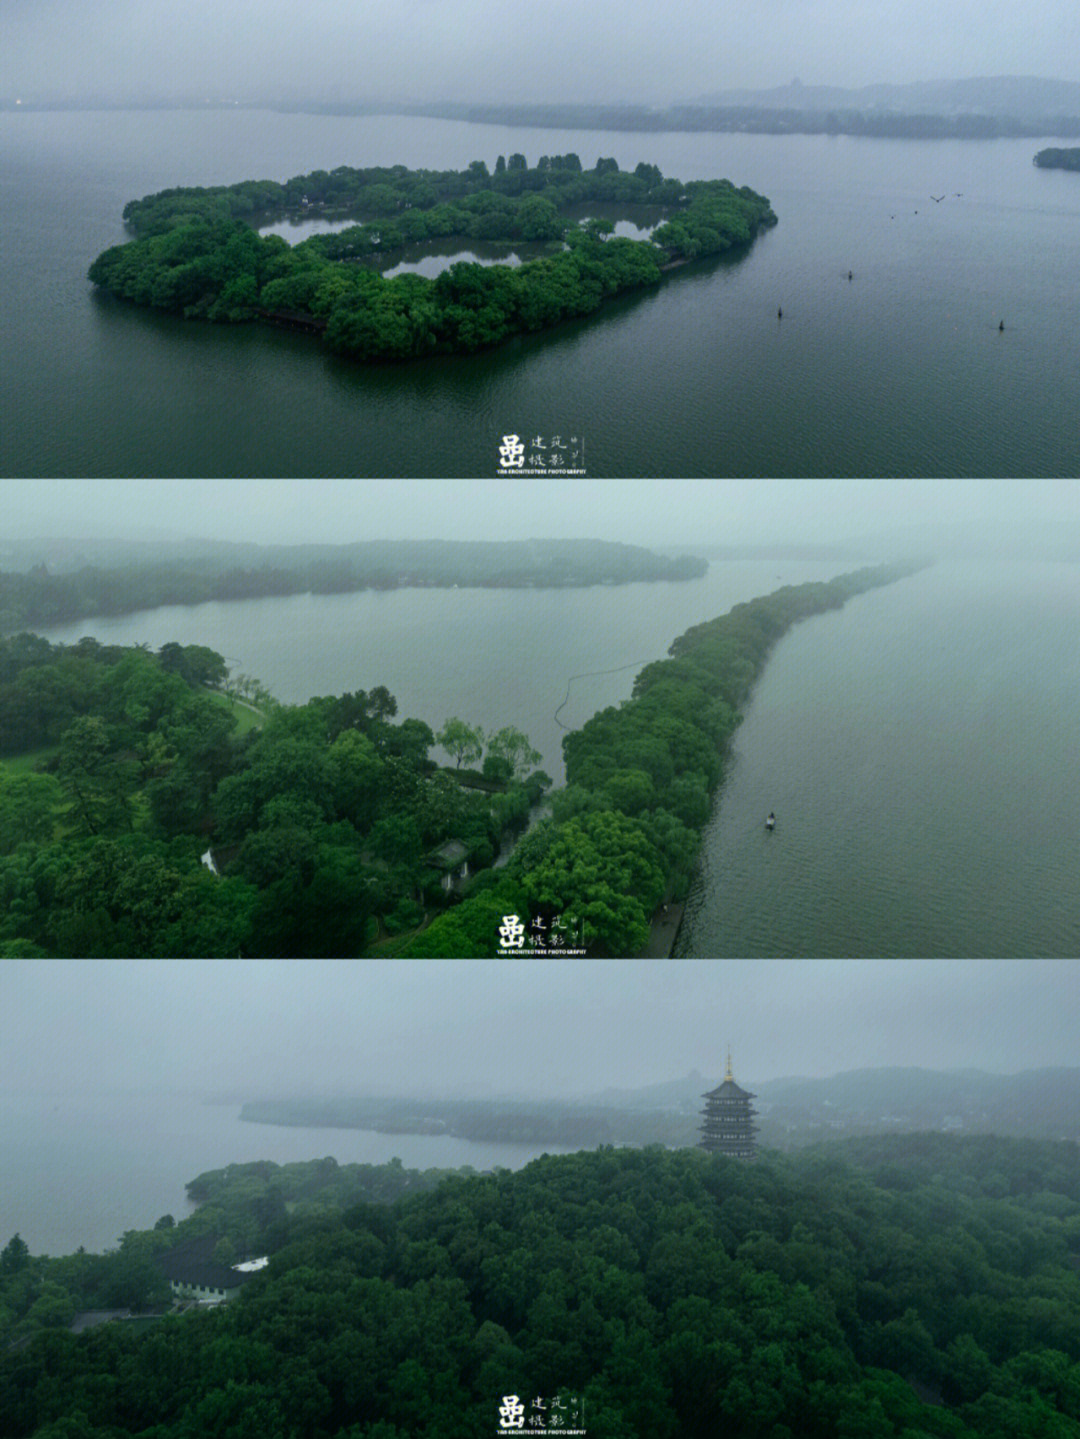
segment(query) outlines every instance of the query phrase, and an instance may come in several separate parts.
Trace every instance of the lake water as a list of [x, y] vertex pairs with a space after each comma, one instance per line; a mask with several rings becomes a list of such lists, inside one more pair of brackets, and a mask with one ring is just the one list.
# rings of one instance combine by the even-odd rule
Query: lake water
[[[1000, 563], [994, 566], [943, 565], [852, 600], [844, 610], [798, 624], [778, 645], [752, 697], [704, 845], [700, 874], [687, 907], [677, 953], [688, 956], [889, 957], [1074, 957], [1080, 953], [1080, 649], [1080, 565]], [[771, 809], [778, 815], [776, 832], [766, 834], [762, 821]]]
[[8, 1095], [0, 1096], [0, 1248], [17, 1231], [34, 1253], [66, 1254], [82, 1245], [92, 1253], [115, 1247], [126, 1229], [148, 1229], [166, 1212], [179, 1220], [190, 1212], [184, 1186], [202, 1172], [234, 1163], [268, 1160], [281, 1164], [333, 1156], [340, 1163], [382, 1164], [398, 1156], [406, 1168], [520, 1168], [539, 1154], [568, 1152], [565, 1146], [480, 1143], [447, 1137], [335, 1129], [300, 1129], [240, 1122], [238, 1105], [213, 1105], [179, 1095]]
[[[0, 476], [494, 476], [502, 434], [577, 435], [590, 476], [1052, 476], [1080, 474], [1080, 334], [1073, 297], [1080, 260], [1080, 175], [1034, 168], [1032, 157], [1047, 139], [925, 143], [822, 136], [643, 134], [512, 129], [419, 118], [307, 116], [232, 110], [215, 112], [0, 113], [0, 414]], [[287, 177], [340, 164], [454, 168], [516, 151], [528, 156], [577, 151], [586, 167], [609, 155], [630, 170], [642, 159], [683, 180], [726, 177], [768, 195], [781, 222], [738, 260], [697, 265], [588, 319], [480, 356], [366, 367], [328, 356], [311, 336], [271, 328], [211, 326], [135, 309], [94, 293], [85, 272], [99, 251], [126, 238], [120, 213], [127, 200], [170, 186]]]
[[[645, 663], [665, 657], [671, 642], [688, 628], [781, 585], [831, 577], [841, 567], [836, 562], [773, 561], [712, 564], [704, 577], [686, 582], [601, 586], [584, 589], [406, 589], [338, 595], [307, 595], [161, 609], [108, 619], [89, 619], [45, 632], [53, 642], [73, 643], [90, 633], [104, 643], [148, 643], [155, 651], [168, 641], [206, 645], [225, 655], [233, 672], [253, 674], [283, 703], [304, 703], [314, 695], [332, 695], [385, 685], [398, 700], [398, 717], [422, 718], [437, 732], [451, 715], [491, 732], [509, 724], [525, 732], [542, 755], [542, 766], [558, 784], [563, 782], [562, 729], [554, 714], [570, 691], [558, 718], [568, 728], [579, 728], [595, 711], [629, 698], [635, 676]], [[362, 534], [362, 504], [357, 516], [357, 534]]]
[[[686, 956], [1076, 956], [1080, 951], [1080, 770], [1075, 758], [1080, 719], [1080, 566], [1004, 563], [943, 564], [798, 625], [778, 644], [753, 694], [704, 843], [701, 871], [686, 911], [678, 952]], [[491, 730], [510, 723], [528, 732], [556, 783], [562, 783], [561, 736], [554, 714], [574, 673], [606, 671], [573, 681], [561, 719], [576, 729], [598, 709], [628, 698], [636, 672], [690, 626], [776, 587], [834, 575], [839, 565], [775, 561], [713, 565], [698, 582], [573, 590], [411, 590], [263, 600], [162, 610], [53, 630], [48, 637], [72, 642], [88, 632], [108, 642], [205, 643], [225, 653], [288, 702], [384, 683], [399, 699], [399, 714], [423, 718], [436, 730], [451, 713]], [[780, 817], [775, 834], [762, 830], [769, 809]]]

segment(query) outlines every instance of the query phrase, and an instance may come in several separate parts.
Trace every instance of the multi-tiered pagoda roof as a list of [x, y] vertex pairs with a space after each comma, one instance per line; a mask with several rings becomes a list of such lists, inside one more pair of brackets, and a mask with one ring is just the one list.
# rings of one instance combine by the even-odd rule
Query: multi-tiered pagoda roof
[[724, 1081], [714, 1090], [703, 1096], [706, 1102], [699, 1145], [710, 1152], [737, 1158], [754, 1158], [756, 1151], [756, 1126], [753, 1121], [756, 1113], [749, 1102], [756, 1096], [740, 1087], [734, 1080], [729, 1052]]

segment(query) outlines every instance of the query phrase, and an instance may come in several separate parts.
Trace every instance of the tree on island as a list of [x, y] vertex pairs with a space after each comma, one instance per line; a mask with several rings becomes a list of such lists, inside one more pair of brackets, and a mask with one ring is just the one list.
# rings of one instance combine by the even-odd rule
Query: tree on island
[[450, 716], [436, 736], [436, 742], [456, 760], [458, 769], [464, 763], [470, 766], [476, 763], [483, 751], [485, 740], [483, 731], [479, 726], [471, 727], [459, 718]]
[[520, 780], [544, 758], [540, 752], [533, 748], [527, 735], [512, 726], [506, 726], [487, 738], [488, 757], [494, 757], [505, 761], [509, 767], [510, 777]]

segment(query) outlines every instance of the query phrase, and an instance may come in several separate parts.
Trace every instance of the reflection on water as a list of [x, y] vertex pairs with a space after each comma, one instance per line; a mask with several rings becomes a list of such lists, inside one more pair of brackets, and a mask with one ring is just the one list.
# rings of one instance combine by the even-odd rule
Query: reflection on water
[[457, 262], [475, 263], [485, 266], [505, 265], [517, 268], [525, 260], [537, 258], [551, 252], [552, 247], [546, 244], [521, 244], [514, 247], [470, 240], [468, 249], [461, 248], [463, 242], [445, 239], [414, 244], [395, 251], [391, 257], [375, 257], [369, 263], [380, 270], [385, 278], [392, 278], [400, 274], [413, 273], [433, 279]]
[[257, 227], [259, 234], [264, 236], [278, 235], [288, 241], [290, 245], [296, 245], [316, 234], [337, 233], [360, 222], [354, 218], [329, 219], [289, 216]]

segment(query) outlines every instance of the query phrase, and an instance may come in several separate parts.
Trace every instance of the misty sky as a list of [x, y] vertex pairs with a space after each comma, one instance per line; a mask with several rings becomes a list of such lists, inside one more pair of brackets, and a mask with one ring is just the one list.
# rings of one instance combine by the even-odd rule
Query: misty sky
[[998, 1073], [1076, 1064], [1076, 1036], [1080, 1031], [1080, 961], [293, 961], [11, 961], [0, 967], [0, 1089], [19, 1093], [143, 1088], [254, 1097], [332, 1090], [430, 1095], [494, 1094], [573, 1095], [681, 1078], [694, 1069], [719, 1079], [729, 1043], [737, 1076], [747, 1084], [792, 1075], [819, 1077], [863, 1067], [979, 1068]]
[[833, 543], [924, 527], [996, 525], [1012, 528], [1036, 521], [1080, 523], [1080, 480], [505, 480], [408, 480], [4, 480], [0, 539], [37, 537], [182, 539], [190, 537], [263, 543], [345, 543], [364, 539], [443, 538], [455, 539], [594, 538], [646, 545], [800, 543]]
[[0, 99], [41, 96], [189, 96], [244, 99], [275, 93], [350, 98], [557, 101], [618, 100], [662, 104], [719, 89], [774, 86], [798, 77], [806, 84], [847, 85], [1013, 74], [1077, 80], [1079, 11], [1065, 0], [951, 0], [782, 0], [590, 0], [546, 0], [540, 5], [508, 0], [400, 0], [380, 5], [330, 0], [124, 0], [0, 0]]

